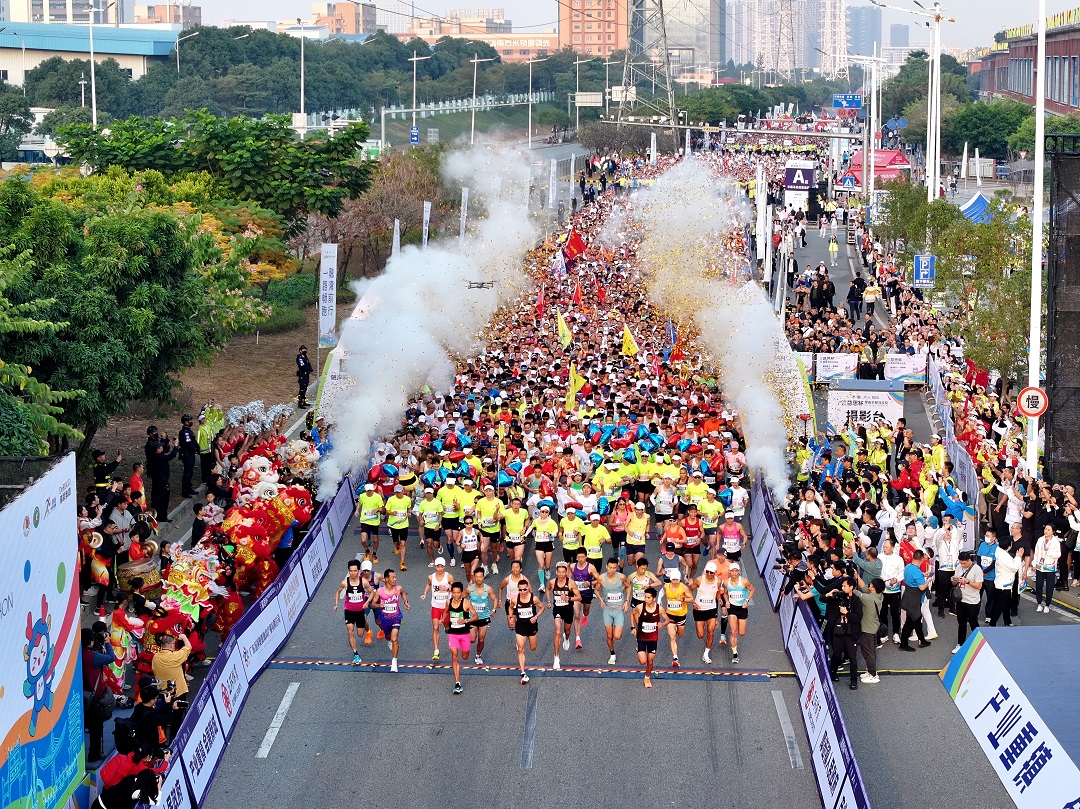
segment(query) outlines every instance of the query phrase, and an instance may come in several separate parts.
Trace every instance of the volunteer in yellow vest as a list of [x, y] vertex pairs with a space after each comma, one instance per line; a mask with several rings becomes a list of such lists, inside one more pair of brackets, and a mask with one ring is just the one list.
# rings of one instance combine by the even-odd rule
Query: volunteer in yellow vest
[[693, 593], [682, 581], [681, 571], [674, 569], [668, 573], [669, 582], [663, 586], [666, 613], [670, 621], [667, 627], [672, 658], [672, 668], [679, 668], [678, 647], [678, 638], [683, 638], [689, 605], [693, 602]]
[[582, 546], [582, 531], [586, 527], [577, 510], [572, 508], [567, 510], [567, 516], [561, 519], [559, 532], [562, 545], [563, 560], [568, 564], [576, 561], [576, 550]]
[[475, 502], [476, 521], [479, 527], [481, 543], [480, 564], [488, 571], [489, 565], [491, 574], [498, 574], [498, 561], [501, 554], [502, 538], [501, 534], [502, 504], [495, 496], [495, 490], [493, 484], [485, 484], [484, 489], [484, 496]]
[[645, 511], [645, 503], [637, 503], [634, 507], [634, 513], [627, 522], [626, 535], [626, 554], [627, 562], [632, 566], [636, 566], [638, 559], [645, 558], [645, 543], [649, 530], [650, 520]]
[[428, 567], [434, 568], [434, 559], [441, 554], [440, 546], [442, 527], [443, 503], [434, 497], [434, 488], [428, 487], [424, 489], [423, 496], [416, 507], [422, 526], [422, 534], [429, 557]]
[[374, 565], [379, 563], [377, 555], [379, 532], [384, 506], [383, 498], [376, 492], [374, 484], [365, 484], [363, 493], [358, 498], [355, 514], [359, 519], [358, 529], [365, 558], [370, 558]]
[[387, 517], [387, 522], [391, 537], [394, 543], [395, 551], [400, 557], [400, 570], [407, 570], [405, 559], [407, 547], [407, 536], [409, 528], [409, 512], [412, 506], [412, 501], [404, 492], [404, 487], [399, 484], [394, 487], [393, 493], [386, 501], [384, 506]]
[[528, 512], [522, 506], [522, 497], [518, 495], [510, 498], [510, 508], [502, 514], [505, 542], [508, 556], [511, 561], [522, 561], [525, 543], [524, 539], [530, 523]]

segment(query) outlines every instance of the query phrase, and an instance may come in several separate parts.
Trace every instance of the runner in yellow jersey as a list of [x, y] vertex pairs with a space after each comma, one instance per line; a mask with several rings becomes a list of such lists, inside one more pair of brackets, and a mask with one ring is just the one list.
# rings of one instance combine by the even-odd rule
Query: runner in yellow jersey
[[698, 503], [697, 511], [701, 521], [703, 531], [702, 548], [701, 554], [709, 558], [715, 558], [718, 545], [717, 538], [721, 518], [725, 512], [725, 507], [716, 497], [715, 489], [708, 488], [705, 499]]
[[434, 497], [434, 489], [428, 486], [424, 491], [423, 498], [417, 505], [417, 510], [422, 527], [422, 534], [429, 559], [428, 567], [434, 568], [434, 561], [437, 555], [441, 554], [440, 543], [441, 542], [443, 506], [442, 502]]
[[442, 527], [446, 534], [447, 550], [451, 567], [456, 566], [455, 549], [459, 541], [463, 516], [462, 501], [463, 489], [457, 486], [457, 480], [455, 476], [448, 476], [436, 496], [443, 506], [442, 521]]
[[364, 492], [358, 497], [355, 514], [359, 519], [358, 529], [360, 533], [360, 539], [365, 558], [371, 558], [374, 565], [378, 563], [377, 553], [379, 532], [384, 506], [383, 498], [375, 490], [375, 486], [369, 483], [365, 485]]
[[395, 551], [400, 557], [400, 570], [407, 570], [405, 562], [409, 524], [409, 514], [412, 504], [411, 499], [404, 494], [404, 487], [399, 484], [394, 487], [394, 492], [386, 501], [384, 508], [387, 515], [387, 521], [390, 533], [395, 546]]
[[525, 537], [531, 522], [527, 510], [522, 507], [522, 499], [519, 495], [510, 499], [510, 508], [502, 513], [507, 553], [511, 561], [522, 561], [525, 544]]
[[672, 668], [679, 668], [678, 645], [678, 639], [684, 636], [685, 627], [689, 606], [693, 600], [693, 593], [682, 581], [682, 576], [680, 570], [674, 569], [668, 573], [669, 583], [664, 585], [663, 590], [667, 614], [670, 621], [667, 628], [672, 656]]
[[502, 536], [501, 538], [502, 502], [495, 497], [495, 487], [491, 484], [485, 484], [483, 496], [475, 502], [475, 510], [476, 522], [479, 528], [481, 544], [480, 564], [487, 572], [488, 568], [492, 574], [498, 574], [498, 561], [501, 554]]
[[641, 502], [635, 504], [633, 514], [626, 523], [626, 556], [627, 562], [631, 567], [635, 567], [638, 559], [645, 557], [645, 543], [649, 531], [650, 519], [645, 511], [645, 504]]
[[586, 526], [576, 509], [568, 509], [566, 516], [560, 522], [559, 532], [562, 545], [562, 551], [563, 559], [568, 565], [576, 560], [576, 551], [581, 547], [583, 532]]

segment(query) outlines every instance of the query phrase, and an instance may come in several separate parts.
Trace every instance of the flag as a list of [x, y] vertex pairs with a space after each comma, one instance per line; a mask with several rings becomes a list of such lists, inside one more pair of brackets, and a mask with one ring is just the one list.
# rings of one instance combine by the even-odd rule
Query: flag
[[543, 317], [544, 313], [545, 305], [545, 300], [544, 287], [542, 286], [537, 299], [536, 306], [537, 312], [540, 317]]
[[669, 316], [667, 323], [666, 338], [663, 353], [663, 357], [665, 364], [669, 361], [673, 350], [676, 344], [677, 338], [671, 318]]
[[569, 371], [569, 385], [566, 397], [565, 408], [568, 412], [573, 409], [576, 399], [577, 393], [583, 388], [586, 383], [586, 379], [577, 373], [575, 365], [571, 363]]
[[553, 275], [556, 280], [561, 280], [567, 277], [567, 269], [564, 256], [561, 249], [556, 252], [552, 267]]
[[564, 249], [566, 259], [573, 260], [584, 253], [586, 249], [586, 245], [581, 235], [576, 230], [571, 229]]
[[568, 347], [573, 338], [572, 333], [561, 313], [557, 309], [557, 328], [558, 338], [563, 348]]
[[652, 360], [652, 368], [655, 376], [659, 378], [661, 374], [661, 369], [658, 357], [653, 353]]
[[576, 282], [572, 300], [575, 306], [579, 308], [582, 306], [582, 294], [580, 284]]
[[598, 302], [602, 305], [606, 305], [606, 295], [600, 284], [599, 278], [596, 278], [597, 298]]
[[622, 346], [621, 352], [623, 356], [634, 356], [639, 352], [639, 348], [627, 325], [624, 324], [624, 328]]

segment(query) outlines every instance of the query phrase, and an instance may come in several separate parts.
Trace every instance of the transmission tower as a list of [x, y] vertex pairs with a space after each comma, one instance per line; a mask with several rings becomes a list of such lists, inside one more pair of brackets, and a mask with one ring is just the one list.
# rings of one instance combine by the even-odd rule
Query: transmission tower
[[[645, 117], [657, 119], [656, 123], [678, 123], [678, 112], [675, 102], [674, 86], [671, 79], [670, 64], [663, 0], [630, 0], [628, 47], [625, 52], [624, 67], [618, 118], [620, 122], [630, 117]], [[642, 99], [640, 91], [650, 86], [650, 96]]]
[[847, 79], [849, 63], [847, 56], [848, 45], [846, 32], [847, 4], [846, 0], [822, 0], [821, 52], [824, 56], [821, 65], [821, 71], [824, 78], [831, 79]]
[[795, 78], [797, 60], [795, 48], [795, 33], [796, 15], [793, 0], [781, 0], [778, 24], [778, 32], [776, 66], [777, 73], [790, 81]]

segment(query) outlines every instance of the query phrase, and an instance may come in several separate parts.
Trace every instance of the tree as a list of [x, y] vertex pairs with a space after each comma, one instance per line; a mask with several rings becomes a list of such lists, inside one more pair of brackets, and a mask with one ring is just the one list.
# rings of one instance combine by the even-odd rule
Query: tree
[[[1014, 152], [1025, 150], [1031, 155], [1034, 150], [1035, 126], [1035, 118], [1033, 114], [1024, 119], [1013, 133], [1007, 136], [1008, 147]], [[1046, 134], [1053, 134], [1080, 135], [1080, 116], [1073, 114], [1062, 116], [1047, 116], [1046, 123]]]
[[981, 157], [1004, 159], [1006, 155], [1006, 138], [1016, 131], [1026, 118], [1032, 117], [1033, 111], [1029, 105], [1003, 100], [998, 100], [988, 103], [964, 104], [951, 113], [943, 124], [942, 145], [945, 151], [957, 154], [961, 153], [965, 143], [969, 144], [970, 154], [977, 146]]
[[[35, 129], [36, 133], [41, 136], [48, 137], [54, 136], [60, 127], [72, 124], [81, 124], [88, 125], [92, 123], [92, 112], [89, 107], [73, 106], [64, 105], [55, 109], [45, 115]], [[113, 120], [112, 116], [99, 111], [99, 126], [108, 126], [112, 124]]]
[[[89, 60], [66, 60], [58, 56], [49, 58], [27, 72], [25, 81], [26, 95], [32, 106], [42, 107], [81, 106], [84, 87], [79, 82], [85, 79], [85, 98], [87, 106], [91, 104], [90, 71]], [[132, 112], [135, 95], [131, 81], [114, 58], [97, 61], [95, 72], [98, 112], [104, 110], [116, 117], [124, 117]]]
[[367, 124], [353, 123], [332, 137], [322, 135], [298, 142], [285, 116], [222, 119], [200, 110], [178, 120], [130, 118], [115, 125], [107, 134], [82, 125], [62, 128], [57, 137], [76, 163], [85, 162], [95, 168], [117, 165], [131, 172], [154, 168], [168, 177], [194, 171], [207, 171], [224, 190], [227, 198], [255, 201], [281, 215], [289, 224], [312, 212], [334, 217], [341, 209], [344, 200], [362, 193], [370, 183], [370, 165], [356, 159], [359, 145], [367, 138]]
[[[925, 143], [927, 126], [927, 101], [925, 97], [908, 105], [903, 111], [903, 117], [907, 119], [908, 125], [906, 129], [901, 130], [904, 141], [910, 144], [916, 144]], [[943, 130], [952, 114], [958, 109], [959, 105], [955, 98], [950, 95], [942, 95], [942, 114], [941, 114]]]
[[17, 160], [17, 152], [22, 136], [30, 132], [34, 124], [34, 119], [27, 100], [21, 91], [8, 87], [0, 91], [0, 159], [7, 160]]
[[176, 81], [174, 85], [163, 95], [164, 106], [160, 113], [166, 118], [181, 118], [190, 111], [203, 110], [215, 115], [219, 115], [224, 111], [215, 96], [214, 90], [208, 83], [198, 76], [187, 76]]

